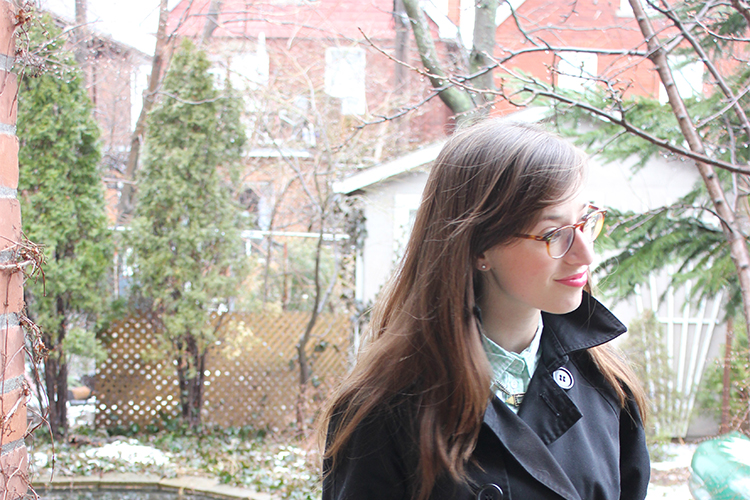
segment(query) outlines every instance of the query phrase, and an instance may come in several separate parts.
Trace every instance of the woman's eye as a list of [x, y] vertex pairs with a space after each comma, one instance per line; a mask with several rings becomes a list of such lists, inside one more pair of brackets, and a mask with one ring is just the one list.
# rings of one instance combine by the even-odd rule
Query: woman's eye
[[553, 242], [557, 241], [560, 237], [560, 232], [558, 229], [554, 229], [547, 232], [542, 236], [545, 241]]

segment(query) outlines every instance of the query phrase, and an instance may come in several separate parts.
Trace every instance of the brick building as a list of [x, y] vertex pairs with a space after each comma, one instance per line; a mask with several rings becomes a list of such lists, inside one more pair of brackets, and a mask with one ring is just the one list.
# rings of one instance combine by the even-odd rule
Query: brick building
[[[403, 107], [419, 103], [431, 94], [417, 76], [378, 51], [407, 54], [412, 64], [418, 64], [418, 56], [410, 45], [410, 35], [394, 20], [392, 0], [365, 2], [331, 0], [263, 3], [232, 0], [223, 1], [219, 12], [211, 12], [211, 1], [186, 1], [171, 11], [169, 27], [181, 35], [205, 42], [218, 74], [231, 80], [233, 87], [240, 90], [246, 102], [249, 147], [247, 175], [243, 188], [257, 211], [257, 220], [259, 228], [292, 231], [316, 231], [315, 208], [309, 192], [323, 171], [332, 179], [444, 136], [446, 128], [450, 127], [449, 111], [436, 99], [398, 119], [383, 121], [379, 117], [396, 115]], [[359, 130], [355, 127], [378, 121]]]

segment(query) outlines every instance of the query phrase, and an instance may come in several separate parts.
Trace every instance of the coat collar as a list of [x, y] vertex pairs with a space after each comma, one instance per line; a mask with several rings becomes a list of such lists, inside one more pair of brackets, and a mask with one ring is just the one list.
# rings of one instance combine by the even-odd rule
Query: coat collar
[[577, 351], [590, 348], [610, 341], [626, 331], [626, 327], [602, 304], [586, 292], [583, 292], [583, 298], [579, 308], [569, 313], [561, 315], [542, 313], [545, 326], [550, 328], [556, 335], [559, 348], [562, 354], [567, 354]]

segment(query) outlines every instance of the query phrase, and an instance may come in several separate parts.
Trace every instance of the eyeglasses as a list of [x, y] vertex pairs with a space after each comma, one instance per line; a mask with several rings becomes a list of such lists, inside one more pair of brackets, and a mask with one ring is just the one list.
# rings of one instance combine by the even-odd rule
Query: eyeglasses
[[585, 215], [581, 221], [577, 223], [560, 227], [551, 231], [544, 235], [540, 236], [524, 234], [517, 234], [518, 237], [542, 241], [546, 243], [549, 256], [554, 259], [559, 259], [565, 256], [572, 246], [575, 238], [575, 231], [579, 229], [588, 242], [593, 242], [599, 235], [603, 226], [604, 218], [606, 211], [591, 205], [589, 207], [592, 211]]

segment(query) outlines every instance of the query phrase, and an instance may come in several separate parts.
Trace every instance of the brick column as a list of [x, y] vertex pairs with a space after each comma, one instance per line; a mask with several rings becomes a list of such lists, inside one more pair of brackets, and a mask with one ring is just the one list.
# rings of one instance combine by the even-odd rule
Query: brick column
[[27, 467], [28, 457], [24, 441], [27, 423], [24, 389], [24, 335], [19, 324], [19, 315], [23, 308], [23, 276], [17, 264], [19, 260], [17, 243], [21, 241], [21, 216], [19, 202], [17, 198], [18, 176], [18, 140], [16, 134], [16, 116], [18, 89], [16, 74], [10, 72], [14, 55], [15, 7], [11, 0], [0, 0], [0, 378], [0, 465], [0, 491], [9, 499], [20, 499], [26, 494], [28, 483]]

